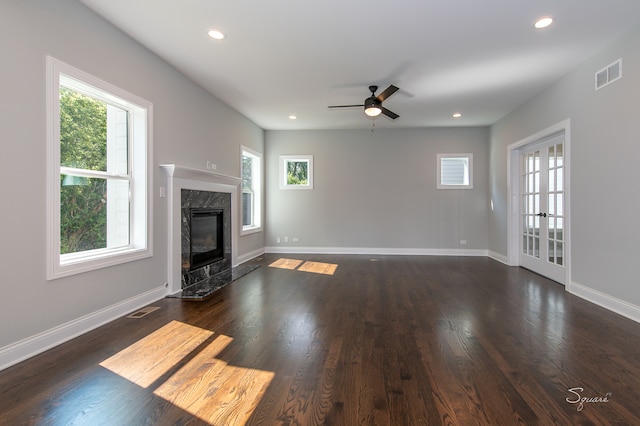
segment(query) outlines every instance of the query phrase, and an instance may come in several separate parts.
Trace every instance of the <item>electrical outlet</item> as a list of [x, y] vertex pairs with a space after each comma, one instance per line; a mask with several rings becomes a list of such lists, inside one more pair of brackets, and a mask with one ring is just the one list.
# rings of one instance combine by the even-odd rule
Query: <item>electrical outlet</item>
[[165, 187], [160, 187], [159, 190], [159, 194], [160, 198], [165, 198], [166, 196], [166, 191]]
[[287, 243], [289, 242], [289, 237], [285, 236], [284, 238], [284, 242]]
[[300, 240], [299, 237], [292, 237], [292, 242], [295, 243], [299, 243]]
[[467, 240], [460, 240], [460, 245], [465, 245], [467, 244]]
[[206, 161], [206, 167], [208, 170], [211, 169], [211, 163], [210, 161]]
[[211, 168], [212, 170], [216, 170], [217, 169], [217, 165], [213, 163], [211, 163]]
[[279, 245], [281, 243], [281, 239], [282, 238], [278, 237], [277, 236], [276, 241]]

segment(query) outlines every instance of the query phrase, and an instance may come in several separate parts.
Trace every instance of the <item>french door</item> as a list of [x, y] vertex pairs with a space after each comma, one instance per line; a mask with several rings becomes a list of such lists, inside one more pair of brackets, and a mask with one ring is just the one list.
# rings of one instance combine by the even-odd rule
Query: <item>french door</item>
[[520, 233], [520, 265], [563, 284], [565, 280], [566, 227], [565, 206], [565, 164], [564, 133], [562, 133], [520, 150]]

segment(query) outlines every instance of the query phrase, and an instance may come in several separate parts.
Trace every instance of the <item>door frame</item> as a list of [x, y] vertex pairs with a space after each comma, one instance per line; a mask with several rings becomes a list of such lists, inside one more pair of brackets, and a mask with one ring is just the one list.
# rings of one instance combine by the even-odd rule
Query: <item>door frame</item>
[[520, 182], [521, 166], [520, 157], [521, 151], [543, 140], [560, 133], [564, 133], [565, 137], [564, 146], [564, 190], [565, 194], [564, 199], [565, 224], [564, 233], [565, 241], [564, 264], [565, 270], [564, 283], [566, 291], [570, 291], [571, 281], [571, 235], [570, 180], [571, 173], [570, 162], [570, 142], [571, 138], [570, 125], [570, 119], [566, 119], [519, 141], [507, 146], [507, 207], [508, 211], [507, 218], [507, 260], [509, 266], [520, 266]]

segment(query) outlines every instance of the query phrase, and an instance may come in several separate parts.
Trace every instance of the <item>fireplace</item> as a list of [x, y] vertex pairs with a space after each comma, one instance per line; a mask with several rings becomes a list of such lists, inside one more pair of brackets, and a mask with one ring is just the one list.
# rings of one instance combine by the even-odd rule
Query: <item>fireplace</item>
[[191, 190], [183, 188], [181, 192], [181, 235], [182, 259], [181, 288], [187, 287], [200, 281], [208, 279], [232, 266], [231, 252], [232, 244], [231, 237], [232, 231], [231, 194], [214, 191]]
[[[208, 280], [224, 271], [229, 271], [237, 267], [237, 239], [241, 222], [239, 218], [238, 205], [238, 196], [242, 179], [234, 177], [172, 164], [164, 164], [160, 166], [167, 176], [166, 185], [168, 232], [167, 242], [168, 246], [168, 279], [167, 285], [169, 295], [182, 295], [182, 290], [197, 283]], [[190, 212], [191, 208], [217, 209], [222, 211], [223, 234], [222, 238], [223, 258], [196, 269], [191, 270], [191, 251], [190, 232], [191, 216]]]
[[224, 240], [223, 209], [201, 208], [190, 208], [190, 249], [189, 270], [192, 271], [199, 268], [224, 258]]

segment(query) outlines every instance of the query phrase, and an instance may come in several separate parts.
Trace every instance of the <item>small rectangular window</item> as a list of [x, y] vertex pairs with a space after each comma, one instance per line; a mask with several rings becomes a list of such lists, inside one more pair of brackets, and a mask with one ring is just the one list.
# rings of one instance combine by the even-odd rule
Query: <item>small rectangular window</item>
[[280, 155], [280, 167], [279, 171], [280, 189], [313, 189], [313, 155]]
[[437, 154], [437, 189], [473, 189], [473, 154]]
[[242, 177], [242, 195], [241, 199], [242, 205], [242, 235], [262, 230], [261, 229], [261, 185], [262, 163], [262, 155], [246, 147], [241, 147], [242, 157], [241, 173]]

